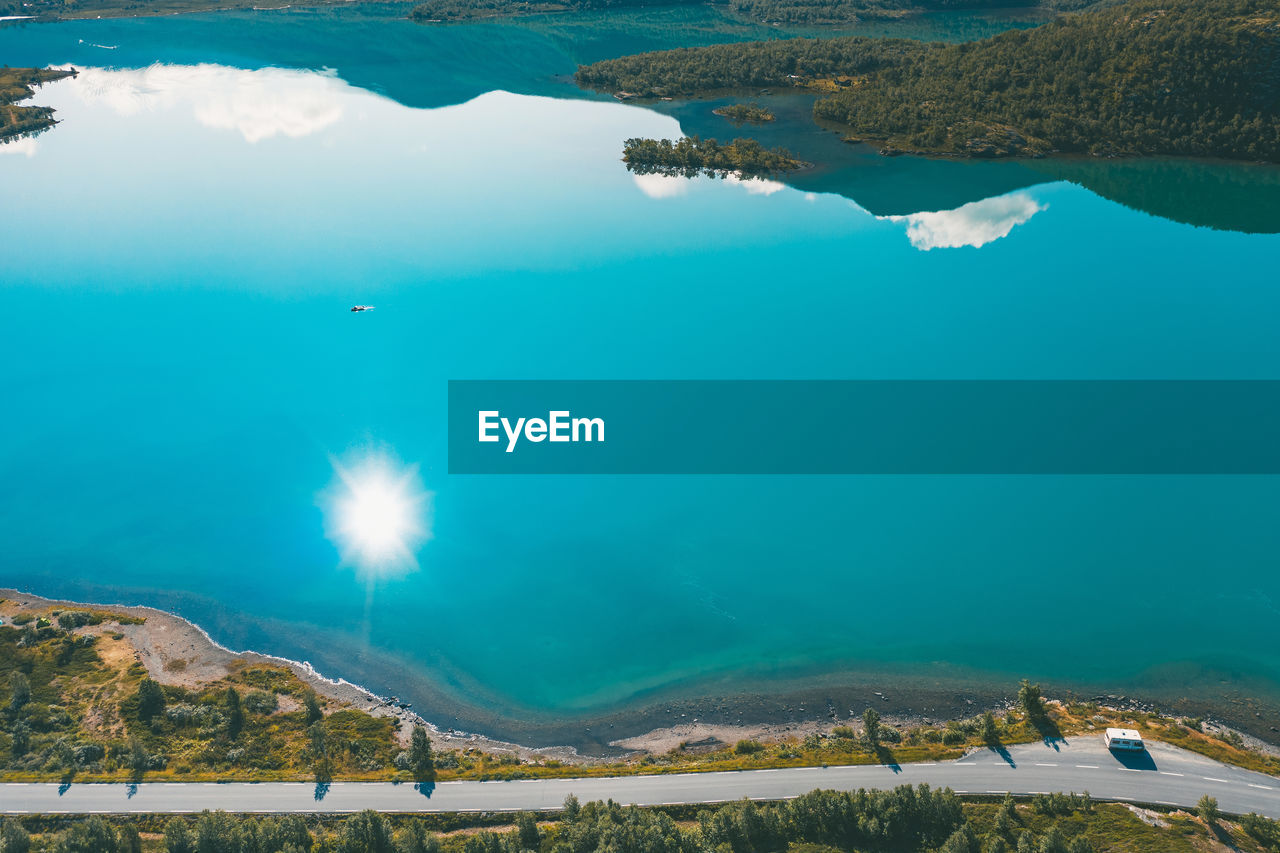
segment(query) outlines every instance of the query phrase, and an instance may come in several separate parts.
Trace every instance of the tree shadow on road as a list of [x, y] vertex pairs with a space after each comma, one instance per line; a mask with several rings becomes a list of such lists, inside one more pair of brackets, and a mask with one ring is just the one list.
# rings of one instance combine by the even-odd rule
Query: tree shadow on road
[[316, 802], [322, 801], [327, 795], [330, 789], [331, 783], [327, 781], [316, 781], [313, 795]]
[[1017, 768], [1016, 763], [1007, 747], [1001, 741], [998, 740], [987, 743], [986, 748], [1000, 758], [1012, 768]]
[[[434, 780], [421, 780], [413, 783], [413, 788], [416, 792], [429, 799], [434, 792], [436, 784]], [[390, 783], [394, 788], [406, 784], [404, 780], [394, 780]]]

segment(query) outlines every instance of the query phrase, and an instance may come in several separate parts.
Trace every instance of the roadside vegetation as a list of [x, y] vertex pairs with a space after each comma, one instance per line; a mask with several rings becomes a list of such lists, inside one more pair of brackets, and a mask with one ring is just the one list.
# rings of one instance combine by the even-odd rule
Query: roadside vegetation
[[981, 41], [953, 45], [867, 38], [791, 39], [656, 52], [600, 62], [579, 68], [576, 79], [584, 87], [607, 92], [626, 91], [643, 97], [702, 96], [758, 87], [792, 87], [828, 93], [814, 104], [814, 117], [848, 128], [849, 141], [875, 141], [887, 154], [908, 152], [973, 157], [1038, 156], [1055, 153], [1104, 155], [1178, 155], [1280, 162], [1280, 112], [1274, 66], [1280, 47], [1280, 9], [1270, 0], [1131, 0], [1121, 5], [1071, 14], [1033, 29], [1009, 31]]
[[0, 68], [0, 141], [34, 135], [56, 124], [53, 118], [54, 110], [48, 107], [32, 106], [18, 106], [19, 102], [34, 96], [34, 87], [44, 83], [74, 75], [75, 71], [29, 68], [12, 68], [5, 66]]
[[543, 814], [390, 816], [368, 811], [346, 817], [247, 817], [208, 812], [192, 816], [124, 818], [10, 818], [0, 823], [0, 848], [7, 853], [300, 853], [661, 853], [912, 853], [1092, 853], [1096, 851], [1136, 851], [1140, 853], [1180, 853], [1224, 849], [1256, 853], [1280, 849], [1280, 824], [1254, 815], [1230, 821], [1205, 804], [1194, 813], [1149, 811], [1092, 802], [1087, 795], [1049, 795], [1018, 803], [1011, 798], [964, 801], [948, 789], [902, 786], [890, 791], [815, 791], [790, 801], [764, 804], [743, 801], [717, 806], [641, 808], [598, 802], [582, 804], [570, 795], [561, 811]]
[[893, 725], [869, 707], [859, 720], [780, 740], [684, 743], [663, 754], [639, 753], [614, 761], [584, 765], [543, 758], [524, 762], [513, 753], [484, 752], [477, 748], [435, 750], [425, 729], [397, 730], [397, 720], [326, 701], [285, 666], [235, 666], [226, 678], [182, 686], [180, 664], [151, 677], [121, 627], [142, 620], [101, 610], [52, 610], [10, 614], [0, 629], [0, 781], [19, 781], [378, 780], [423, 781], [518, 779], [757, 769], [794, 766], [901, 763], [956, 758], [975, 748], [993, 748], [1063, 737], [1097, 737], [1105, 726], [1136, 728], [1151, 740], [1166, 742], [1224, 762], [1267, 773], [1280, 774], [1280, 759], [1249, 750], [1237, 734], [1197, 720], [1176, 719], [1153, 712], [1121, 711], [1088, 703], [1046, 701], [1038, 686], [1024, 681], [1010, 707], [936, 725]]

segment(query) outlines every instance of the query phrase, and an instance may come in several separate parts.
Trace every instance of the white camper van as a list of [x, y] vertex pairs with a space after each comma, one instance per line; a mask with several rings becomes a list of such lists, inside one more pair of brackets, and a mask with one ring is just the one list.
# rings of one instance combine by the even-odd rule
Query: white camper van
[[1134, 730], [1115, 728], [1106, 728], [1104, 735], [1104, 742], [1108, 749], [1128, 751], [1143, 751], [1145, 747], [1141, 734]]

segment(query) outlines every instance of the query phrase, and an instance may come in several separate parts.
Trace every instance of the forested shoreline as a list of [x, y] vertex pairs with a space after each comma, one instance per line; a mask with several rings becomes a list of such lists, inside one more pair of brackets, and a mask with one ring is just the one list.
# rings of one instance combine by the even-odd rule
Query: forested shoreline
[[1011, 8], [1065, 11], [1083, 8], [1100, 0], [427, 0], [412, 9], [411, 17], [421, 23], [446, 23], [498, 17], [562, 12], [603, 11], [627, 8], [686, 6], [716, 6], [752, 22], [785, 26], [846, 26], [865, 21], [899, 19], [926, 12], [939, 11], [973, 11]]
[[1107, 155], [1177, 155], [1280, 162], [1280, 7], [1266, 0], [1131, 0], [1123, 5], [1074, 14], [1030, 30], [1009, 31], [982, 41], [954, 45], [853, 37], [744, 43], [634, 55], [580, 67], [575, 78], [581, 86], [602, 91], [623, 90], [644, 96], [695, 96], [762, 87], [788, 87], [828, 93], [815, 103], [814, 117], [845, 126], [852, 141], [873, 141], [889, 153], [909, 152], [977, 157], [1034, 156], [1056, 153]]
[[56, 124], [53, 108], [38, 106], [19, 106], [18, 102], [34, 96], [35, 86], [74, 75], [74, 70], [26, 68], [12, 68], [5, 66], [0, 69], [0, 141], [36, 134]]
[[694, 48], [680, 48], [606, 60], [579, 67], [574, 78], [581, 87], [609, 93], [628, 92], [640, 97], [691, 97], [766, 87], [811, 89], [834, 88], [837, 79], [851, 75], [863, 76], [904, 63], [930, 47], [910, 39], [843, 36], [830, 38], [803, 38], [733, 43]]

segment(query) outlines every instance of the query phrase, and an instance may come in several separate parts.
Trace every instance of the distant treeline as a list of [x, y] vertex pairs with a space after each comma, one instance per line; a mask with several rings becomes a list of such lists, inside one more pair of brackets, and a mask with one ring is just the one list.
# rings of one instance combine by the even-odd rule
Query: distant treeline
[[674, 50], [609, 60], [580, 68], [576, 80], [586, 88], [654, 95], [695, 95], [736, 88], [798, 86], [831, 92], [815, 104], [815, 116], [851, 127], [853, 137], [884, 143], [889, 150], [981, 156], [1034, 155], [1055, 152], [1104, 154], [1166, 154], [1280, 161], [1280, 7], [1272, 0], [1133, 0], [1120, 6], [1074, 14], [1030, 30], [1010, 31], [982, 41], [951, 45], [859, 38], [797, 39]]
[[[31, 17], [41, 21], [86, 18], [117, 17], [143, 17], [216, 10], [257, 8], [263, 0], [0, 0], [0, 16], [16, 16]], [[317, 5], [345, 3], [350, 0], [309, 0], [308, 5]]]
[[746, 177], [770, 176], [796, 170], [807, 165], [783, 149], [765, 149], [759, 142], [749, 139], [737, 139], [724, 145], [713, 139], [702, 139], [695, 136], [682, 138], [676, 141], [635, 138], [625, 140], [623, 160], [630, 171], [640, 174], [692, 177], [701, 174], [722, 178], [731, 175]]
[[411, 17], [420, 22], [454, 22], [482, 18], [556, 12], [593, 11], [632, 7], [671, 6], [722, 6], [745, 18], [762, 23], [798, 25], [847, 25], [863, 20], [898, 18], [927, 11], [1013, 7], [1035, 7], [1053, 10], [1082, 9], [1098, 0], [428, 0], [412, 10]]
[[804, 26], [840, 26], [863, 20], [892, 19], [929, 11], [980, 10], [1002, 8], [1037, 8], [1054, 11], [1069, 11], [1082, 9], [1095, 4], [1098, 0], [730, 0], [731, 9], [741, 16], [764, 23]]
[[568, 0], [564, 2], [531, 2], [527, 0], [429, 0], [411, 9], [410, 17], [420, 23], [454, 22], [495, 17], [508, 17], [518, 15], [573, 11], [591, 8], [604, 8], [605, 4], [587, 5], [593, 0]]

